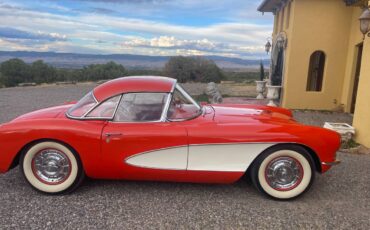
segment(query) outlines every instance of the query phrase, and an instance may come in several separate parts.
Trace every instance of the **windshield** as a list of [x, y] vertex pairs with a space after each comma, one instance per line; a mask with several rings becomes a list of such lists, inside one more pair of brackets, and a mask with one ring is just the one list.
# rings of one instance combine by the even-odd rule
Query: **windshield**
[[186, 120], [194, 118], [198, 116], [201, 112], [201, 107], [192, 98], [181, 86], [177, 85], [174, 91], [167, 115], [167, 119], [171, 121], [180, 120]]
[[79, 102], [69, 109], [67, 113], [69, 116], [76, 117], [81, 117], [91, 110], [97, 103], [97, 102], [94, 97], [92, 92], [90, 92], [82, 98]]

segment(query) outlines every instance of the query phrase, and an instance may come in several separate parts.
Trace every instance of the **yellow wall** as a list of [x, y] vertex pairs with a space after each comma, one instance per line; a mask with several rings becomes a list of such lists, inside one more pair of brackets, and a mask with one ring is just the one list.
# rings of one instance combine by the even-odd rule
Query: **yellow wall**
[[364, 45], [362, 63], [358, 93], [356, 107], [353, 124], [356, 129], [357, 134], [356, 135], [356, 141], [364, 145], [370, 149], [370, 63], [370, 38], [368, 37], [364, 40]]
[[349, 42], [347, 56], [346, 70], [345, 72], [342, 92], [341, 103], [345, 112], [350, 112], [353, 94], [354, 80], [357, 63], [358, 51], [358, 45], [363, 42], [363, 36], [359, 29], [360, 27], [359, 19], [358, 19], [362, 12], [362, 9], [358, 7], [352, 7], [352, 16], [351, 29], [349, 35]]
[[[286, 6], [284, 14], [285, 19], [282, 26], [282, 12], [276, 13], [273, 36], [274, 40], [280, 32], [286, 34], [288, 43], [285, 53], [285, 59], [282, 95], [282, 106], [295, 109], [306, 109], [329, 110], [343, 108], [345, 112], [349, 112], [351, 107], [358, 51], [358, 45], [363, 42], [363, 53], [356, 107], [353, 124], [356, 129], [356, 141], [370, 148], [370, 38], [368, 37], [363, 41], [358, 18], [362, 14], [362, 9], [354, 6], [350, 7], [346, 6], [343, 1], [335, 0], [293, 0], [291, 3], [290, 16]], [[306, 92], [310, 54], [318, 50], [324, 51], [326, 55], [326, 61], [324, 73], [323, 88], [321, 92]], [[290, 19], [289, 27], [285, 26], [289, 17]]]
[[[284, 72], [283, 107], [298, 109], [308, 109], [331, 110], [337, 108], [340, 104], [342, 100], [342, 93], [344, 78], [346, 70], [348, 48], [349, 44], [349, 35], [351, 31], [352, 13], [353, 7], [346, 7], [342, 1], [334, 0], [317, 1], [307, 0], [294, 0], [292, 7], [291, 24], [288, 33], [288, 46], [286, 52], [285, 68]], [[320, 49], [326, 53], [326, 61], [324, 73], [323, 87], [321, 92], [306, 92], [310, 54]]]
[[[358, 17], [362, 14], [362, 9], [358, 7], [346, 7], [344, 2], [336, 0], [315, 1], [307, 0], [296, 0], [291, 2], [290, 14], [287, 6], [278, 12], [275, 17], [273, 39], [281, 32], [286, 33], [288, 38], [288, 44], [285, 54], [284, 84], [282, 105], [289, 108], [306, 109], [316, 109], [329, 110], [341, 108], [346, 112], [350, 112], [351, 104], [352, 100], [357, 57], [357, 45], [362, 42], [362, 35], [359, 29], [359, 22]], [[314, 50], [322, 49], [326, 54], [331, 56], [327, 60], [323, 88], [322, 92], [306, 92], [306, 88], [308, 73], [309, 57]], [[283, 10], [285, 19], [282, 26], [281, 19]], [[299, 12], [295, 18], [295, 11]], [[294, 30], [292, 30], [293, 24], [295, 24]], [[290, 59], [291, 55], [293, 59], [291, 63]], [[287, 19], [290, 22], [288, 27]], [[287, 88], [288, 85], [293, 87]]]

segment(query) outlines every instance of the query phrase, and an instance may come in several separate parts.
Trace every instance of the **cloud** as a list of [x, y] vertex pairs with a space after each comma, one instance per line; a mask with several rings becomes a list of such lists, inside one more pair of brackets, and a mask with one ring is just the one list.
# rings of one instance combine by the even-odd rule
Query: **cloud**
[[104, 14], [113, 14], [118, 12], [110, 9], [99, 7], [91, 7], [93, 8], [89, 8], [88, 11], [93, 13]]
[[[67, 6], [62, 6], [62, 13], [57, 6], [51, 11], [41, 8], [36, 10], [24, 5], [9, 3], [5, 5], [0, 3], [1, 24], [8, 27], [0, 27], [0, 39], [2, 38], [0, 49], [7, 50], [12, 48], [4, 44], [9, 41], [14, 47], [22, 47], [26, 50], [35, 50], [39, 48], [47, 51], [93, 53], [124, 53], [158, 55], [174, 55], [178, 54], [185, 55], [220, 55], [247, 58], [263, 55], [263, 44], [271, 34], [272, 26], [268, 24], [258, 24], [245, 19], [244, 21], [230, 20], [217, 21], [207, 24], [184, 24], [177, 22], [170, 17], [163, 20], [148, 18], [139, 18], [128, 15], [122, 13], [121, 9], [130, 10], [135, 14], [135, 7], [142, 8], [130, 1], [133, 5], [129, 7], [112, 7], [112, 4], [88, 4], [80, 11], [68, 11]], [[202, 1], [188, 0], [177, 7], [185, 8], [190, 12], [195, 7], [197, 11], [207, 10], [219, 14], [219, 8], [227, 5], [227, 0], [221, 0], [214, 5], [214, 1], [206, 0]], [[167, 7], [152, 7], [162, 11], [174, 9], [174, 3], [178, 4], [179, 0], [172, 1], [148, 1], [153, 3], [160, 2]], [[207, 4], [216, 6], [205, 9]], [[72, 8], [80, 8], [80, 5], [73, 5]], [[172, 14], [180, 13], [173, 10]], [[143, 4], [147, 8], [151, 8], [147, 5]], [[189, 18], [184, 21], [193, 20]], [[48, 10], [52, 6], [48, 5]]]
[[206, 39], [198, 40], [186, 40], [176, 39], [175, 37], [171, 36], [162, 36], [158, 37], [155, 37], [151, 39], [137, 38], [131, 39], [133, 40], [126, 41], [122, 43], [123, 46], [140, 47], [147, 47], [145, 48], [152, 47], [158, 48], [177, 49], [197, 49], [202, 50], [200, 49], [209, 50], [213, 50], [218, 46], [223, 46], [223, 44], [219, 43], [215, 43], [210, 41]]
[[86, 2], [90, 2], [97, 3], [95, 2], [107, 3], [124, 4], [133, 4], [150, 3], [160, 3], [170, 1], [168, 0], [77, 0], [79, 1]]
[[133, 38], [125, 41], [120, 44], [123, 49], [133, 49], [137, 48], [161, 50], [168, 55], [174, 55], [178, 54], [185, 55], [218, 55], [240, 57], [250, 57], [256, 55], [263, 55], [263, 46], [258, 47], [250, 46], [238, 46], [230, 44], [211, 41], [207, 39], [197, 40], [188, 40], [178, 39], [172, 36], [161, 36], [149, 39], [141, 38]]
[[66, 41], [67, 39], [65, 35], [62, 35], [58, 33], [44, 33], [39, 31], [35, 33], [33, 33], [13, 28], [5, 27], [0, 27], [0, 37], [7, 39], [21, 39], [30, 40], [51, 41]]

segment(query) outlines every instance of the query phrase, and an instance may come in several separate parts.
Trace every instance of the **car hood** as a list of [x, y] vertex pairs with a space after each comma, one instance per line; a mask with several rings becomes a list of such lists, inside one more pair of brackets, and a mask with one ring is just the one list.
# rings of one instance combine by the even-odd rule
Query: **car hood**
[[22, 115], [12, 120], [12, 122], [19, 121], [29, 120], [42, 119], [55, 118], [62, 114], [64, 115], [64, 113], [73, 105], [67, 104], [69, 105], [64, 105], [47, 108], [39, 110]]
[[215, 112], [215, 121], [220, 122], [244, 122], [258, 120], [273, 120], [287, 122], [295, 122], [292, 116], [292, 112], [289, 110], [281, 108], [277, 108], [273, 107], [256, 105], [212, 105]]

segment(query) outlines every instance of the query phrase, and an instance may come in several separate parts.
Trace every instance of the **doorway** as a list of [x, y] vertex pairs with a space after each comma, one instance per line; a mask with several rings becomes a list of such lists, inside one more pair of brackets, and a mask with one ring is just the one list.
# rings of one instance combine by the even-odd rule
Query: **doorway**
[[363, 43], [362, 43], [358, 45], [357, 46], [357, 55], [356, 68], [355, 73], [353, 90], [351, 106], [350, 112], [353, 113], [355, 112], [355, 109], [357, 96], [359, 81], [361, 69], [362, 56], [363, 50]]

